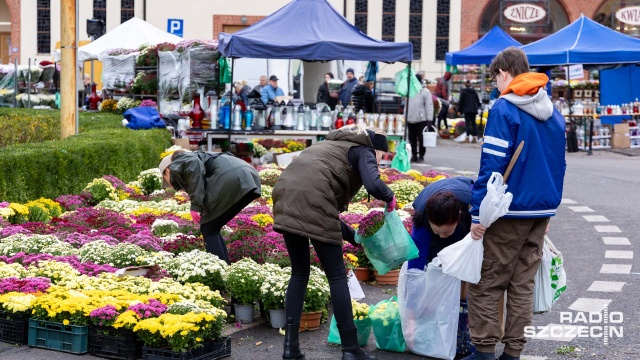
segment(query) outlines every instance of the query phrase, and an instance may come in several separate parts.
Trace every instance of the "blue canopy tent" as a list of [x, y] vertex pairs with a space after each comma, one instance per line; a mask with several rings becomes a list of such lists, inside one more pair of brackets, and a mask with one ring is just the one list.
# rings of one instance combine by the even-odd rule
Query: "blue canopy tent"
[[[521, 47], [526, 53], [531, 66], [544, 66], [577, 64], [598, 65], [632, 63], [640, 63], [640, 40], [608, 28], [582, 15], [578, 19], [559, 31], [540, 40]], [[588, 154], [591, 154], [591, 138], [593, 131], [593, 118], [590, 122], [591, 130], [588, 132], [590, 137]], [[601, 98], [606, 98], [608, 94], [603, 94], [602, 90], [606, 91], [612, 87], [601, 87]], [[628, 81], [628, 79], [619, 79], [619, 81]], [[573, 144], [575, 148], [577, 152], [577, 145]], [[571, 106], [571, 100], [569, 96], [569, 103]]]
[[526, 53], [531, 66], [582, 64], [609, 64], [632, 63], [640, 62], [640, 39], [632, 37], [606, 27], [582, 15], [578, 19], [557, 32], [537, 41], [520, 47]]
[[298, 59], [306, 61], [356, 60], [364, 60], [388, 62], [411, 62], [413, 53], [412, 44], [408, 42], [386, 42], [374, 39], [362, 33], [341, 15], [325, 0], [294, 0], [274, 13], [257, 23], [233, 34], [221, 33], [219, 37], [219, 50], [223, 56], [234, 58]]
[[465, 49], [455, 52], [446, 52], [446, 64], [451, 65], [455, 65], [476, 64], [480, 65], [485, 64], [490, 64], [494, 57], [501, 51], [510, 46], [521, 47], [520, 43], [514, 39], [498, 26], [495, 26], [481, 38]]
[[218, 48], [222, 56], [236, 58], [297, 59], [305, 61], [360, 60], [391, 62], [406, 62], [410, 68], [413, 57], [413, 45], [409, 42], [387, 42], [374, 39], [364, 34], [351, 24], [330, 5], [327, 0], [293, 0], [282, 8], [255, 24], [234, 34], [220, 33]]

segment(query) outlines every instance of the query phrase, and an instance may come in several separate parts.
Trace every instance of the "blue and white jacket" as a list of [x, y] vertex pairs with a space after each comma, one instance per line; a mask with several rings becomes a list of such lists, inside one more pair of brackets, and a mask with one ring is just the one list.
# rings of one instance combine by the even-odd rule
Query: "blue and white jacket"
[[565, 156], [565, 119], [553, 106], [545, 90], [541, 88], [536, 95], [521, 96], [511, 93], [501, 96], [494, 104], [489, 114], [485, 131], [478, 179], [473, 188], [470, 214], [474, 223], [479, 223], [479, 206], [486, 193], [487, 182], [493, 172], [504, 174], [519, 143], [524, 140], [524, 146], [507, 182], [509, 191], [514, 195], [506, 218], [537, 218], [554, 216], [561, 200], [566, 167]]

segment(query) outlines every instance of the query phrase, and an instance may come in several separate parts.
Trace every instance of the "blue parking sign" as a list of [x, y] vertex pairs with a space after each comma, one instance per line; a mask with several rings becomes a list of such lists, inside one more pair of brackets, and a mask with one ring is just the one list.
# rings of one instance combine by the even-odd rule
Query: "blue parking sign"
[[176, 35], [180, 37], [183, 37], [184, 22], [182, 19], [168, 19], [167, 27], [167, 31], [172, 34]]

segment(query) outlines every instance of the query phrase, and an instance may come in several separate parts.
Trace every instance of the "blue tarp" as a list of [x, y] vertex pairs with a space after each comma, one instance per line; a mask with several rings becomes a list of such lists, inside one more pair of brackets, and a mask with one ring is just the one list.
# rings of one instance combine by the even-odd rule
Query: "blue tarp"
[[490, 64], [494, 57], [501, 51], [510, 46], [520, 47], [522, 45], [505, 32], [499, 26], [495, 26], [481, 38], [470, 46], [462, 50], [455, 52], [446, 52], [446, 64], [451, 65], [455, 65], [476, 64], [480, 65], [485, 64]]
[[363, 60], [390, 62], [410, 62], [413, 54], [412, 44], [408, 42], [386, 42], [368, 37], [352, 25], [325, 0], [294, 0], [274, 13], [257, 23], [233, 34], [221, 33], [219, 37], [219, 50], [223, 56], [237, 58], [297, 59], [311, 61], [350, 60]]
[[520, 47], [526, 52], [530, 66], [576, 64], [611, 64], [640, 62], [640, 39], [629, 36], [606, 27], [582, 15], [578, 19], [561, 30], [533, 43]]
[[600, 103], [606, 105], [615, 104], [630, 103], [636, 99], [640, 98], [640, 83], [629, 79], [640, 79], [640, 67], [633, 65], [629, 65], [618, 68], [607, 70], [600, 70]]

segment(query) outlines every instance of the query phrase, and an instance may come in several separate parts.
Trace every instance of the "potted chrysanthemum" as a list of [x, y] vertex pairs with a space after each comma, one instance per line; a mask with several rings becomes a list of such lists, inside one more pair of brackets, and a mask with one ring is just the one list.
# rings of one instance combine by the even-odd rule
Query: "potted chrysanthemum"
[[242, 258], [244, 259], [230, 265], [225, 275], [225, 282], [228, 289], [236, 303], [234, 305], [236, 319], [242, 323], [249, 323], [253, 322], [253, 318], [255, 303], [260, 297], [260, 288], [265, 280], [265, 277], [262, 266], [249, 258]]

